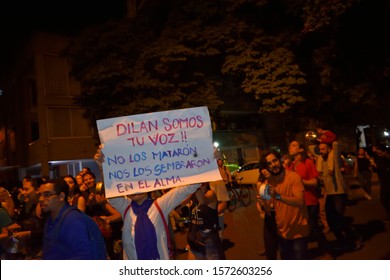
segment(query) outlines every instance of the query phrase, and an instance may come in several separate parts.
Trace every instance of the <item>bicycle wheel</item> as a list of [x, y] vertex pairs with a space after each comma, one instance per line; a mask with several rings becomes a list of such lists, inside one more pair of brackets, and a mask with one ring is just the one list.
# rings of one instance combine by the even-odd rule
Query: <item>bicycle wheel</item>
[[228, 203], [228, 210], [231, 212], [235, 210], [237, 203], [237, 196], [236, 192], [232, 187], [228, 192], [230, 201]]
[[240, 198], [244, 206], [248, 206], [251, 202], [251, 194], [248, 188], [244, 187], [243, 187], [241, 188], [240, 189]]

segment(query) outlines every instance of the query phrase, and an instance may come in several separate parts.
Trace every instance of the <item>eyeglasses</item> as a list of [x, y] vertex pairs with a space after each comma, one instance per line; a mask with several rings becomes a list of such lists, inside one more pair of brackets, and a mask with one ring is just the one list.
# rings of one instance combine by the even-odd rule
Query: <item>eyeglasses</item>
[[270, 165], [275, 164], [280, 161], [276, 158], [274, 158], [274, 159], [268, 162], [267, 161], [267, 166], [272, 166]]
[[56, 193], [48, 192], [44, 192], [39, 195], [43, 197], [46, 199], [47, 199], [55, 195], [58, 195]]

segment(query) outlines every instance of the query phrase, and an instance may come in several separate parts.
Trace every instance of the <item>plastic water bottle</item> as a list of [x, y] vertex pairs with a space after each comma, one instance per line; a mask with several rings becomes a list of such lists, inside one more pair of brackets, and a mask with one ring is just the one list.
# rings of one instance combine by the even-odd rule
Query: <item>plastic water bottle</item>
[[270, 186], [269, 185], [264, 183], [263, 185], [262, 183], [259, 189], [259, 193], [260, 197], [266, 200], [270, 200], [271, 199], [271, 195], [269, 194], [269, 190]]

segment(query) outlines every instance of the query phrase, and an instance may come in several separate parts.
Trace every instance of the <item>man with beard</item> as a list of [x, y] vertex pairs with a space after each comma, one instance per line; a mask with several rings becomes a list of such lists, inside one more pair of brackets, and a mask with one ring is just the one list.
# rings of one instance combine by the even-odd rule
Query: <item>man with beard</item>
[[355, 231], [350, 227], [346, 223], [344, 216], [345, 209], [348, 198], [346, 191], [346, 186], [341, 171], [338, 150], [338, 143], [333, 141], [333, 144], [323, 143], [319, 143], [319, 150], [320, 154], [317, 159], [317, 169], [319, 173], [319, 178], [322, 178], [326, 194], [325, 210], [329, 227], [335, 236], [339, 244], [335, 249], [343, 251], [357, 249], [361, 247], [361, 242], [359, 239], [356, 244], [353, 236]]
[[296, 173], [291, 171], [285, 170], [282, 164], [280, 154], [274, 151], [271, 151], [264, 154], [260, 162], [260, 166], [265, 166], [271, 175], [267, 180], [270, 186], [269, 193], [273, 202], [275, 210], [275, 218], [277, 226], [278, 241], [280, 249], [281, 258], [285, 260], [293, 260], [291, 259], [302, 260], [307, 259], [308, 242], [309, 230], [308, 215], [304, 199], [304, 188], [300, 176]]
[[[42, 212], [48, 215], [45, 226], [43, 245], [42, 258], [48, 260], [63, 260], [72, 259], [89, 260], [98, 259], [94, 248], [97, 244], [91, 244], [90, 229], [86, 217], [83, 216], [84, 214], [68, 204], [68, 197], [69, 187], [63, 179], [59, 179], [54, 181], [49, 181], [41, 185], [39, 189], [40, 196], [39, 199], [39, 204]], [[102, 236], [100, 236], [101, 240], [100, 244], [104, 249], [104, 242]], [[95, 233], [100, 234], [96, 224]]]

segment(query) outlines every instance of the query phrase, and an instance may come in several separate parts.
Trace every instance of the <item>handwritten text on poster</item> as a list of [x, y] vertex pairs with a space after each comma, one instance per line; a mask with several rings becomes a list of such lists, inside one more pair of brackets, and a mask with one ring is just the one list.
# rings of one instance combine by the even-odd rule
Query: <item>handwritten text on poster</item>
[[212, 143], [212, 136], [209, 113], [206, 107], [193, 108], [160, 112], [99, 120], [97, 122], [100, 140], [104, 145], [103, 151], [105, 158], [103, 169], [104, 180], [107, 197], [112, 197], [135, 193], [144, 192], [180, 186], [194, 183], [219, 180], [221, 179], [214, 156], [214, 149]]

